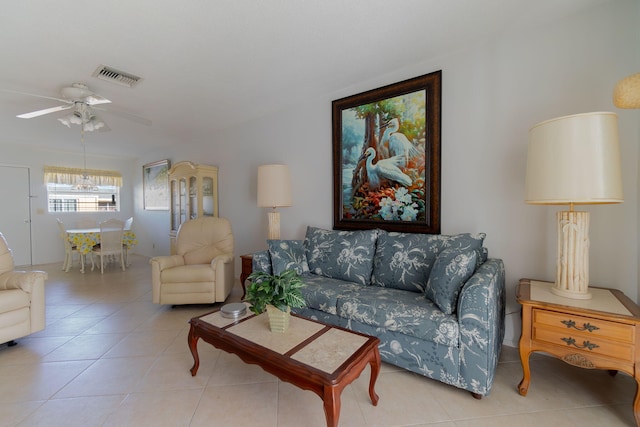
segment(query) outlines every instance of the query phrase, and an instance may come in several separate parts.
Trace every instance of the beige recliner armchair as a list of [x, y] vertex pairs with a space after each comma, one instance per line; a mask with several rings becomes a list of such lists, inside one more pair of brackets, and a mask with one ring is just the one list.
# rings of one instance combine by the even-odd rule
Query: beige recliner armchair
[[0, 344], [9, 342], [9, 346], [15, 344], [13, 340], [44, 329], [45, 325], [45, 293], [44, 282], [48, 276], [46, 272], [40, 271], [14, 271], [14, 262], [12, 254], [2, 233], [0, 233]]
[[150, 260], [152, 268], [152, 297], [153, 303], [178, 305], [183, 304], [206, 304], [225, 301], [232, 289], [234, 281], [234, 240], [230, 223], [227, 219], [215, 217], [203, 217], [187, 221], [181, 225], [178, 231], [176, 245], [176, 255], [155, 257]]

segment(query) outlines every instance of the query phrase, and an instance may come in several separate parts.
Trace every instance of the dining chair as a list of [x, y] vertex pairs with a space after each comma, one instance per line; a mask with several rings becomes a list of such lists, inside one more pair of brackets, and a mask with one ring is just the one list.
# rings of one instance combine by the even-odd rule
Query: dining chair
[[[123, 271], [125, 270], [124, 253], [122, 242], [124, 226], [124, 222], [117, 219], [111, 219], [100, 223], [100, 245], [95, 247], [92, 252], [94, 254], [100, 258], [101, 275], [104, 271], [105, 257], [114, 256], [119, 256], [121, 267]], [[92, 259], [92, 272], [94, 268], [94, 264]]]
[[[132, 227], [133, 221], [133, 217], [129, 217], [124, 223], [124, 231], [130, 231]], [[129, 266], [128, 259], [128, 247], [127, 245], [123, 243], [122, 246], [123, 246], [125, 262], [125, 265]]]
[[72, 266], [74, 253], [77, 253], [80, 257], [80, 262], [83, 263], [83, 255], [79, 252], [78, 248], [69, 241], [67, 234], [66, 229], [62, 220], [58, 218], [56, 218], [59, 228], [60, 232], [60, 236], [63, 241], [65, 250], [65, 256], [62, 268], [65, 272], [68, 272], [70, 267]]
[[129, 217], [124, 223], [124, 230], [126, 231], [130, 231], [132, 227], [133, 221], [133, 217]]

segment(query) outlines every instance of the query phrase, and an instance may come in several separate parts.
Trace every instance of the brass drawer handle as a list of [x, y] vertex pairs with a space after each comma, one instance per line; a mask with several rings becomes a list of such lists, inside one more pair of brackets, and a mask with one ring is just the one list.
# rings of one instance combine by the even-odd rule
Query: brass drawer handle
[[592, 350], [595, 348], [601, 347], [599, 345], [592, 343], [588, 341], [583, 341], [583, 345], [581, 346], [576, 344], [576, 340], [570, 337], [568, 338], [561, 338], [562, 341], [566, 342], [567, 345], [571, 346], [571, 345], [579, 349], [585, 349]]
[[585, 331], [592, 332], [600, 329], [599, 327], [592, 325], [588, 323], [584, 323], [582, 328], [576, 326], [576, 325], [575, 321], [571, 320], [564, 320], [560, 322], [568, 327], [566, 328], [573, 328], [579, 331]]

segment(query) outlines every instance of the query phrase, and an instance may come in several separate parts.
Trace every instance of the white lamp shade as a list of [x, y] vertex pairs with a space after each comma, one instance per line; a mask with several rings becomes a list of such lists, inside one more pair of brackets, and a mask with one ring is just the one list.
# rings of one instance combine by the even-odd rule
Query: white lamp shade
[[291, 185], [290, 174], [288, 166], [277, 164], [259, 166], [258, 171], [258, 182], [257, 201], [258, 207], [287, 207], [292, 206]]
[[545, 121], [536, 125], [530, 129], [526, 175], [526, 191], [525, 202], [533, 204], [588, 204], [619, 203], [623, 202], [622, 180], [620, 162], [620, 152], [618, 138], [617, 114], [609, 112], [594, 112], [561, 117]]

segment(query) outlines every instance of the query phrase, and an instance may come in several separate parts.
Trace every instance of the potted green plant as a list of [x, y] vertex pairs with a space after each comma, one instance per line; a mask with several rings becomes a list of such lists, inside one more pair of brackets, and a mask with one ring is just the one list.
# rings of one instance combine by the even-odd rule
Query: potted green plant
[[251, 282], [244, 299], [251, 304], [250, 310], [257, 314], [267, 311], [269, 318], [271, 330], [275, 332], [285, 332], [289, 324], [290, 309], [304, 307], [305, 302], [300, 290], [304, 284], [295, 270], [291, 269], [285, 271], [278, 275], [274, 275], [263, 272], [255, 272], [250, 274], [248, 278]]

